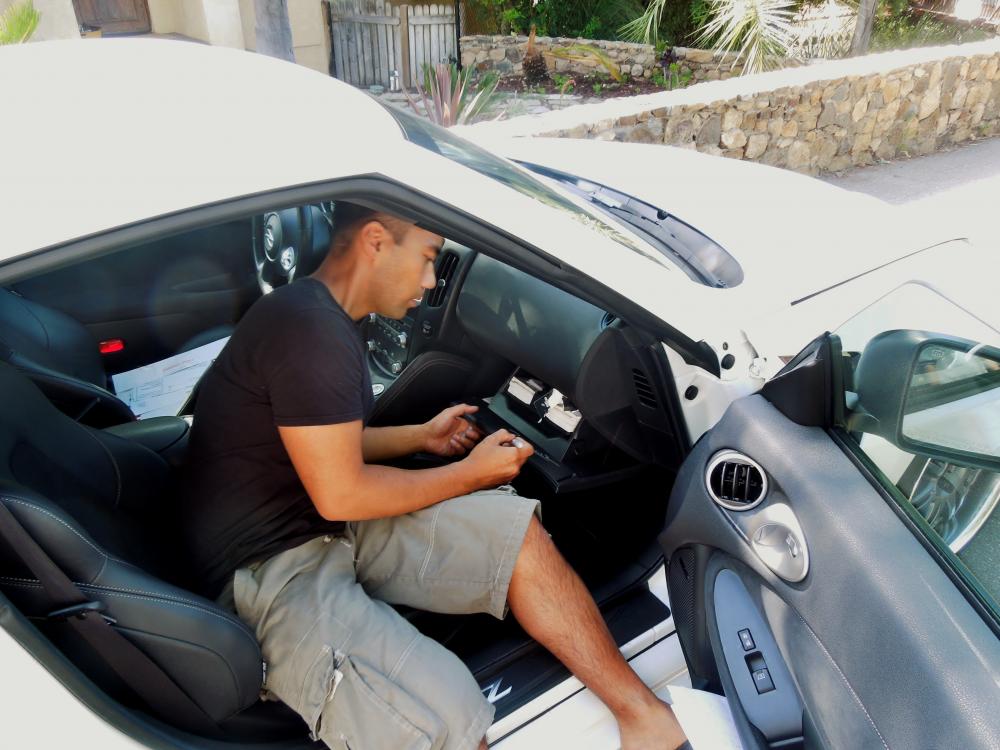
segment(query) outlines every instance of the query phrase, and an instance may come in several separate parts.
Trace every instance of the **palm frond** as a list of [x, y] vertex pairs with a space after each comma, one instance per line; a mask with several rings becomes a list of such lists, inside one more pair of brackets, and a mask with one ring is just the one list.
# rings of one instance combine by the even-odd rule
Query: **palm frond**
[[552, 56], [573, 61], [596, 60], [609, 74], [615, 81], [622, 82], [624, 77], [619, 67], [618, 63], [598, 48], [580, 44], [576, 44], [566, 47], [553, 49], [549, 51]]
[[643, 13], [619, 28], [618, 33], [624, 40], [656, 45], [658, 39], [658, 31], [661, 19], [668, 0], [652, 0], [646, 7]]
[[794, 41], [791, 23], [793, 4], [790, 0], [710, 0], [709, 22], [698, 32], [697, 41], [699, 46], [718, 49], [728, 53], [736, 53], [736, 59], [742, 63], [743, 73], [757, 73], [774, 67], [777, 59], [787, 55]]
[[37, 29], [41, 15], [34, 7], [32, 0], [27, 0], [23, 2], [15, 3], [0, 14], [0, 45], [22, 43], [27, 41]]

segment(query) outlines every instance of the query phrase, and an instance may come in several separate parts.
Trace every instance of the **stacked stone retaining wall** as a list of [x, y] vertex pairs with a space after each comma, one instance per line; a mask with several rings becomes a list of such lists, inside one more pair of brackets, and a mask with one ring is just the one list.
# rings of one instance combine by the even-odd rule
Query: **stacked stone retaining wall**
[[754, 161], [813, 174], [900, 157], [929, 153], [963, 141], [1000, 134], [1000, 39], [968, 44], [888, 53], [696, 85], [686, 89], [574, 107], [543, 115], [475, 126], [493, 128], [506, 134], [593, 138], [674, 145], [718, 155]]
[[[583, 45], [598, 49], [614, 61], [622, 73], [635, 79], [650, 78], [661, 65], [660, 58], [652, 45], [611, 41], [565, 38], [536, 37], [536, 48], [545, 58], [550, 72], [580, 75], [599, 73], [604, 68], [593, 56], [582, 60], [569, 60], [550, 54], [555, 49], [568, 50], [574, 46]], [[494, 71], [502, 75], [518, 75], [522, 73], [528, 38], [524, 36], [484, 36], [463, 36], [460, 41], [462, 65], [480, 72]], [[676, 47], [672, 51], [678, 64], [679, 77], [694, 83], [713, 80], [724, 80], [742, 73], [742, 65], [735, 54], [717, 51]], [[773, 67], [786, 67], [799, 64], [790, 60], [776, 60]]]

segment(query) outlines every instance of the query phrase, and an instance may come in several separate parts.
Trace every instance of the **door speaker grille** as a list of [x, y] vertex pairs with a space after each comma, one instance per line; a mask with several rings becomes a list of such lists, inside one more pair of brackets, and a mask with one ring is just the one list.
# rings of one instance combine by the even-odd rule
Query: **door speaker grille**
[[746, 510], [757, 506], [764, 498], [767, 492], [767, 477], [761, 466], [745, 455], [732, 451], [723, 451], [712, 458], [706, 470], [706, 486], [713, 500], [720, 505], [731, 510]]

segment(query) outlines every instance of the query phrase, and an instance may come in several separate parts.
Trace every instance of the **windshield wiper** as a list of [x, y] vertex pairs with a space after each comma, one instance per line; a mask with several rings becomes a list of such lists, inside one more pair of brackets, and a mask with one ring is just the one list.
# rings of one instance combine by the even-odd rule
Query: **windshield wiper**
[[668, 213], [639, 200], [604, 187], [599, 187], [595, 190], [584, 194], [590, 201], [609, 213], [632, 226], [653, 240], [655, 244], [679, 260], [694, 272], [697, 280], [707, 285], [722, 288], [728, 287], [726, 282], [703, 265], [694, 253], [690, 251], [663, 222], [667, 219], [674, 218]]
[[[662, 253], [676, 262], [693, 280], [715, 288], [726, 288], [740, 284], [743, 278], [742, 270], [737, 262], [719, 245], [699, 231], [667, 212], [632, 196], [588, 180], [535, 164], [521, 162], [523, 166], [558, 182], [566, 188], [639, 232]], [[687, 236], [678, 237], [678, 232]]]

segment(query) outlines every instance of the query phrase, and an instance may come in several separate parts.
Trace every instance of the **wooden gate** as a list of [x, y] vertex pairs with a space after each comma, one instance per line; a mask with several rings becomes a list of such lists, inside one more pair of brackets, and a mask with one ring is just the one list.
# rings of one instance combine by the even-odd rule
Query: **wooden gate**
[[331, 42], [335, 77], [357, 86], [381, 85], [389, 89], [391, 71], [398, 71], [402, 85], [409, 86], [421, 76], [424, 64], [433, 64], [457, 59], [455, 5], [392, 5], [384, 0], [330, 0]]
[[104, 34], [127, 33], [143, 33], [151, 31], [150, 18], [147, 0], [73, 0], [73, 6], [80, 23], [100, 28]]

